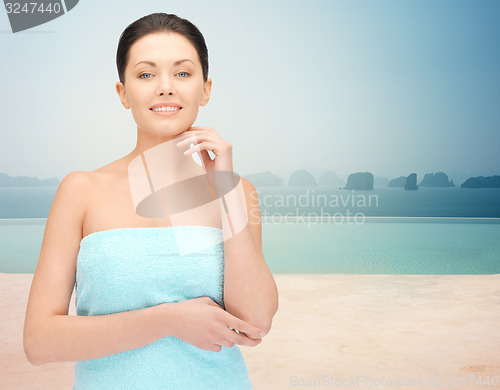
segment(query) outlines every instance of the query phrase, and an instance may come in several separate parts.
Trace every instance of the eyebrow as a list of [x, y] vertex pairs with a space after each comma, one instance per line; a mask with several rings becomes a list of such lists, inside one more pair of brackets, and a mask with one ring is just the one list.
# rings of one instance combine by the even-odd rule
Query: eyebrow
[[[177, 61], [172, 65], [176, 66], [179, 65], [184, 62], [189, 61], [193, 63], [194, 65], [194, 62], [192, 60], [188, 59], [181, 59]], [[137, 66], [142, 63], [143, 63], [147, 64], [151, 66], [155, 66], [157, 65], [153, 62], [151, 61], [140, 61], [134, 66]]]

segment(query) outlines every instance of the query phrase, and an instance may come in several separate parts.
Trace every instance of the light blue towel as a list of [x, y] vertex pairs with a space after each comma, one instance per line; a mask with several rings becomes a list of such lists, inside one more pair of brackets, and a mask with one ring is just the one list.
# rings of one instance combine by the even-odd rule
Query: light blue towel
[[[207, 296], [224, 308], [223, 297], [224, 249], [222, 239], [222, 230], [214, 227], [200, 226], [177, 226], [173, 227], [133, 228], [121, 228], [91, 233], [82, 239], [77, 260], [75, 304], [77, 315], [102, 315], [145, 308], [168, 302], [175, 302]], [[244, 390], [253, 388], [249, 378], [246, 364], [237, 344], [230, 348], [223, 346], [220, 352], [202, 350], [175, 337], [166, 337], [142, 347], [97, 359], [75, 362], [73, 390], [177, 389]], [[179, 237], [188, 237], [194, 242], [215, 242], [212, 246], [203, 245], [202, 250], [181, 256], [176, 242]]]

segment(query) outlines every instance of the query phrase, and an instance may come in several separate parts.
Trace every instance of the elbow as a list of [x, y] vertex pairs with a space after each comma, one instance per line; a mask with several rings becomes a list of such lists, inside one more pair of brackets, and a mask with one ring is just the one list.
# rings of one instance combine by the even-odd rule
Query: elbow
[[272, 326], [272, 317], [265, 317], [263, 318], [255, 318], [251, 320], [247, 321], [251, 324], [258, 328], [263, 330], [265, 336], [268, 334]]
[[264, 331], [265, 335], [267, 335], [271, 329], [273, 319], [278, 310], [279, 304], [279, 297], [276, 289], [275, 303], [272, 310], [271, 311], [262, 322], [262, 328]]
[[264, 332], [264, 336], [266, 336], [269, 332], [271, 330], [272, 324], [272, 319], [268, 320], [270, 321], [265, 322], [261, 328], [262, 328]]
[[23, 337], [23, 347], [25, 355], [29, 363], [35, 366], [39, 366], [45, 363], [40, 353], [42, 349], [38, 346], [39, 344], [36, 340], [40, 337], [32, 331], [28, 331], [25, 326]]
[[24, 352], [27, 359], [29, 363], [35, 366], [39, 366], [44, 363], [39, 359], [39, 358], [36, 353], [36, 349], [34, 348], [33, 343], [32, 341], [25, 338], [24, 337], [23, 344]]
[[274, 308], [273, 307], [272, 312], [260, 317], [254, 322], [255, 326], [259, 327], [260, 328], [264, 331], [264, 335], [267, 335], [271, 329], [274, 316], [277, 312], [279, 303], [278, 304], [278, 299], [277, 297], [276, 302]]

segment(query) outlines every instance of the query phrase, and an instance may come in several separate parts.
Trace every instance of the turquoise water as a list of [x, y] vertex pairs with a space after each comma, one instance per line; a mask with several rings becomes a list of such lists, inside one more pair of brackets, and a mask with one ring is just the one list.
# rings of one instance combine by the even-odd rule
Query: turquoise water
[[[263, 249], [268, 266], [274, 274], [336, 273], [343, 274], [500, 274], [500, 219], [494, 218], [388, 218], [366, 217], [363, 221], [350, 219], [335, 223], [311, 218], [308, 223], [294, 222], [294, 218], [275, 220], [263, 218]], [[0, 273], [33, 273], [38, 259], [46, 220], [42, 219], [26, 219], [0, 220]]]
[[293, 187], [264, 187], [258, 188], [262, 215], [272, 216], [276, 214], [285, 215], [329, 215], [353, 213], [362, 213], [366, 216], [404, 217], [491, 217], [500, 218], [500, 188], [482, 188], [472, 189], [456, 187], [442, 188], [430, 188], [422, 187], [415, 191], [406, 191], [401, 188], [393, 188], [381, 186], [375, 186], [374, 190], [358, 191], [350, 191], [321, 186], [307, 188]]
[[[406, 191], [401, 188], [378, 186], [369, 191], [351, 191], [322, 186], [304, 188], [282, 186], [284, 187], [258, 187], [261, 212], [263, 216], [282, 215], [309, 215], [361, 213], [367, 216], [448, 217], [493, 217], [500, 218], [500, 188], [463, 189], [458, 187], [442, 188], [420, 188], [416, 191]], [[0, 219], [17, 218], [47, 218], [57, 187], [0, 187]]]
[[489, 219], [482, 220], [438, 218], [367, 218], [363, 224], [322, 224], [318, 223], [309, 227], [305, 224], [263, 224], [263, 233], [266, 238], [264, 245], [264, 254], [272, 272], [279, 273], [328, 273], [353, 274], [500, 274], [500, 220]]
[[0, 272], [5, 273], [33, 273], [37, 264], [44, 232], [45, 224], [46, 219], [32, 219], [0, 220]]

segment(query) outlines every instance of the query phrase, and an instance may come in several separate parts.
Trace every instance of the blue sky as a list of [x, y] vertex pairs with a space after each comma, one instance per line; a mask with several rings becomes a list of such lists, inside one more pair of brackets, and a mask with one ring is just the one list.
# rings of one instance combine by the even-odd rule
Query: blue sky
[[193, 22], [204, 34], [209, 51], [210, 75], [213, 81], [211, 102], [201, 109], [196, 125], [212, 127], [232, 143], [235, 170], [242, 175], [268, 170], [281, 174], [305, 166], [332, 170], [343, 176], [353, 172], [364, 171], [391, 178], [416, 172], [420, 181], [425, 173], [462, 171], [465, 175], [500, 174], [500, 27], [500, 1], [359, 1], [169, 1], [164, 0], [91, 2], [82, 0], [71, 12], [47, 24], [16, 34], [11, 33], [6, 12], [0, 12], [1, 86], [0, 120], [2, 132], [0, 171], [14, 176], [63, 177], [71, 171], [96, 169], [129, 153], [135, 147], [136, 127], [130, 112], [122, 107], [114, 88], [118, 78], [115, 63], [116, 48], [120, 34], [127, 25], [140, 17], [153, 12], [174, 13]]

